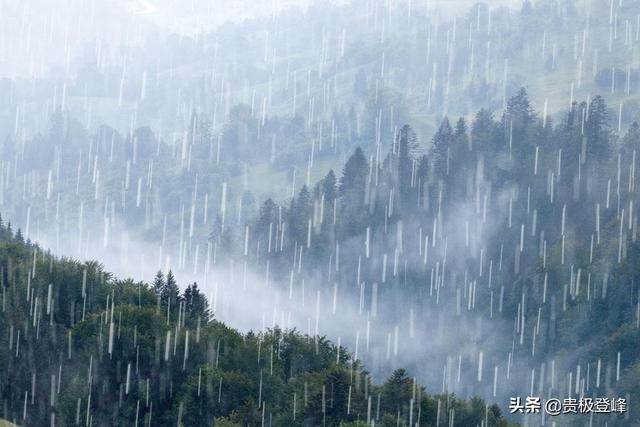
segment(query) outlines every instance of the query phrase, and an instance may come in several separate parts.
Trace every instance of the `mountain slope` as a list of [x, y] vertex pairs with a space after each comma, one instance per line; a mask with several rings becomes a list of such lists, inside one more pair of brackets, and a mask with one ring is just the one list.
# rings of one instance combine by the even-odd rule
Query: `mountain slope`
[[487, 420], [491, 426], [508, 426], [497, 406], [488, 406], [478, 399], [463, 401], [451, 395], [429, 395], [403, 370], [398, 370], [381, 385], [373, 384], [366, 370], [350, 353], [321, 337], [304, 336], [294, 331], [271, 330], [258, 334], [242, 334], [210, 318], [207, 301], [194, 284], [180, 294], [172, 274], [158, 274], [152, 286], [139, 282], [115, 279], [97, 263], [59, 259], [24, 240], [20, 232], [13, 233], [10, 226], [0, 225], [0, 276], [2, 280], [2, 310], [0, 314], [0, 328], [5, 332], [0, 339], [0, 388], [4, 405], [4, 417], [23, 425], [92, 425], [96, 426], [137, 425], [231, 426], [262, 425], [266, 422], [276, 426], [348, 425], [353, 421], [378, 420], [377, 425], [433, 424], [438, 417], [445, 424], [451, 416], [456, 426], [478, 425]]

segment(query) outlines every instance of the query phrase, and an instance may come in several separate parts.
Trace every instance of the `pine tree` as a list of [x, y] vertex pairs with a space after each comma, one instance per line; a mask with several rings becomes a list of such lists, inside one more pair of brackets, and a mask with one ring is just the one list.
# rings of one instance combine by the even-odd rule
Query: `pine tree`
[[397, 164], [398, 170], [398, 192], [400, 195], [402, 204], [410, 204], [412, 197], [415, 193], [412, 189], [412, 185], [413, 165], [414, 161], [413, 156], [416, 151], [417, 144], [415, 134], [409, 125], [404, 125], [400, 131], [398, 141], [398, 160]]
[[325, 227], [332, 224], [333, 222], [334, 207], [338, 196], [337, 191], [337, 180], [334, 171], [330, 170], [322, 181], [322, 194], [324, 198], [323, 227]]
[[450, 151], [454, 136], [451, 126], [447, 117], [445, 117], [442, 122], [432, 141], [431, 156], [433, 163], [433, 168], [434, 174], [437, 179], [442, 179], [449, 173]]
[[167, 275], [165, 284], [161, 292], [161, 301], [163, 305], [168, 305], [172, 310], [177, 309], [180, 298], [180, 291], [174, 276], [170, 269]]
[[427, 201], [428, 194], [429, 172], [429, 160], [427, 156], [423, 155], [420, 159], [417, 171], [418, 199], [419, 206], [425, 208], [428, 206]]
[[[535, 113], [530, 103], [526, 90], [522, 87], [516, 95], [509, 99], [503, 118], [503, 127], [509, 141], [512, 146], [525, 145], [527, 140], [527, 133], [535, 118]], [[519, 157], [523, 157], [527, 154], [520, 153]]]
[[490, 150], [496, 152], [504, 148], [504, 142], [496, 138], [495, 131], [496, 126], [492, 112], [482, 108], [476, 115], [473, 121], [471, 128], [469, 145], [470, 149], [469, 151], [473, 151], [476, 147], [481, 150]]
[[255, 231], [261, 235], [268, 234], [270, 225], [275, 225], [278, 220], [278, 207], [276, 203], [271, 198], [267, 198], [260, 208], [258, 218], [255, 226], [256, 230]]
[[458, 138], [467, 134], [467, 125], [465, 119], [461, 116], [456, 123], [454, 134], [455, 137]]
[[579, 110], [579, 105], [577, 101], [573, 101], [571, 107], [567, 113], [566, 116], [566, 127], [570, 129], [574, 127], [578, 122], [579, 124], [580, 116], [578, 116]]
[[209, 322], [210, 316], [209, 306], [205, 296], [200, 291], [196, 283], [194, 282], [185, 289], [182, 299], [185, 305], [185, 313], [187, 317], [186, 322], [189, 326], [194, 327], [196, 326], [199, 318], [202, 326], [203, 325]]
[[605, 161], [608, 156], [609, 152], [608, 142], [609, 143], [608, 123], [609, 117], [606, 104], [603, 98], [598, 95], [589, 104], [585, 126], [585, 132], [587, 136], [587, 148], [586, 146], [587, 160], [590, 159], [601, 161]]
[[520, 126], [525, 127], [529, 125], [535, 116], [535, 114], [529, 100], [527, 92], [525, 88], [521, 88], [516, 95], [509, 99], [506, 110], [508, 117]]
[[454, 146], [451, 152], [452, 160], [455, 165], [450, 166], [453, 168], [460, 167], [463, 162], [465, 161], [468, 154], [472, 149], [468, 132], [468, 127], [465, 119], [461, 117], [456, 123], [454, 134]]
[[361, 149], [358, 147], [346, 163], [343, 172], [340, 182], [339, 189], [340, 200], [339, 204], [340, 212], [340, 228], [345, 232], [347, 236], [359, 231], [364, 224], [366, 216], [366, 211], [364, 207], [367, 175], [368, 171], [368, 163]]
[[24, 238], [20, 228], [19, 227], [15, 235], [15, 240], [19, 243], [24, 243]]
[[330, 170], [325, 177], [322, 182], [322, 191], [324, 196], [325, 202], [333, 202], [337, 196], [336, 187], [336, 177], [334, 171]]
[[404, 405], [411, 399], [412, 392], [413, 380], [409, 377], [404, 369], [396, 369], [385, 382], [382, 389], [382, 399], [384, 410], [389, 413], [396, 413], [402, 410]]
[[621, 153], [623, 158], [632, 159], [634, 154], [634, 149], [636, 158], [640, 155], [640, 125], [634, 121], [630, 126], [626, 134], [622, 140]]
[[311, 211], [312, 207], [311, 202], [311, 195], [306, 185], [304, 185], [298, 194], [298, 197], [294, 200], [293, 207], [293, 211], [291, 212], [292, 226], [291, 231], [294, 233], [299, 244], [304, 242], [306, 245], [308, 228], [308, 222], [311, 217]]
[[153, 289], [159, 294], [160, 294], [165, 286], [165, 284], [164, 275], [160, 269], [156, 274], [152, 283]]
[[356, 196], [356, 198], [349, 201], [358, 204], [358, 200], [364, 202], [364, 192], [366, 181], [368, 163], [361, 149], [358, 147], [347, 161], [344, 167], [339, 187], [339, 192], [342, 197], [349, 197]]

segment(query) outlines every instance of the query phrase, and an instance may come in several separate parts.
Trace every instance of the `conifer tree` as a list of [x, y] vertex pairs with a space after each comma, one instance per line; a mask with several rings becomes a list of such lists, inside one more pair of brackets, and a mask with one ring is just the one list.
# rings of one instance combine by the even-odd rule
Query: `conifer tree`
[[160, 294], [165, 286], [165, 282], [164, 275], [160, 269], [156, 274], [152, 283], [153, 289], [159, 294]]
[[163, 305], [168, 305], [172, 310], [177, 309], [178, 304], [180, 297], [180, 291], [174, 276], [170, 269], [166, 277], [166, 281], [161, 291], [161, 301]]
[[311, 213], [311, 195], [306, 185], [304, 185], [298, 194], [298, 196], [293, 203], [293, 210], [291, 213], [292, 223], [292, 227], [291, 231], [294, 232], [298, 242], [300, 244], [304, 242], [306, 244], [307, 239], [308, 223]]
[[344, 198], [350, 198], [354, 196], [358, 196], [354, 199], [351, 199], [351, 202], [356, 204], [360, 201], [364, 202], [364, 192], [366, 181], [368, 163], [360, 147], [358, 147], [347, 161], [344, 167], [339, 187], [340, 195]]
[[276, 203], [270, 197], [261, 205], [255, 227], [256, 228], [256, 232], [262, 235], [266, 233], [268, 234], [269, 228], [271, 224], [275, 225], [278, 220], [278, 207]]
[[632, 159], [634, 154], [634, 149], [636, 153], [635, 155], [637, 159], [640, 154], [639, 150], [640, 146], [640, 125], [635, 120], [630, 126], [627, 132], [622, 140], [622, 146], [620, 147], [622, 158]]
[[512, 123], [514, 131], [518, 135], [526, 129], [531, 124], [535, 117], [535, 113], [530, 103], [526, 89], [521, 88], [516, 95], [509, 99], [505, 113], [505, 118], [508, 123]]
[[323, 227], [325, 227], [332, 224], [333, 222], [334, 207], [338, 196], [337, 191], [337, 180], [334, 171], [330, 170], [322, 181], [322, 194], [324, 198]]
[[449, 173], [450, 151], [454, 136], [451, 126], [447, 117], [445, 117], [442, 122], [432, 141], [431, 154], [433, 165], [433, 172], [437, 180], [438, 179], [442, 179]]
[[420, 159], [418, 164], [417, 173], [417, 184], [418, 204], [421, 208], [426, 209], [428, 208], [429, 186], [429, 169], [430, 171], [429, 159], [427, 155], [423, 155]]
[[409, 125], [404, 125], [400, 131], [398, 145], [398, 160], [397, 164], [398, 170], [398, 192], [402, 202], [405, 207], [409, 205], [415, 193], [412, 187], [412, 181], [414, 161], [413, 156], [416, 150], [417, 143], [415, 134]]
[[210, 316], [209, 306], [204, 294], [201, 293], [196, 283], [194, 282], [185, 289], [182, 298], [185, 304], [186, 323], [192, 327], [197, 326], [198, 319], [200, 319], [201, 325], [208, 323]]
[[589, 104], [585, 126], [585, 132], [587, 136], [587, 145], [586, 150], [587, 156], [587, 160], [592, 159], [598, 161], [603, 161], [607, 159], [609, 152], [609, 145], [608, 123], [609, 117], [606, 104], [602, 97], [598, 94]]
[[354, 233], [361, 228], [366, 217], [366, 212], [364, 208], [368, 163], [361, 149], [358, 147], [346, 163], [343, 172], [339, 185], [341, 220], [340, 228], [348, 235]]
[[326, 202], [333, 202], [337, 196], [336, 187], [336, 178], [335, 174], [333, 170], [329, 170], [329, 171], [323, 180], [322, 185], [322, 191]]

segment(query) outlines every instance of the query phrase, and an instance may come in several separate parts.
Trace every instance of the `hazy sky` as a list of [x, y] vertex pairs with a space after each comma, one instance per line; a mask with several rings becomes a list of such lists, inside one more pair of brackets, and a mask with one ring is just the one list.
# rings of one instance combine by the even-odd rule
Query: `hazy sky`
[[210, 29], [229, 21], [240, 21], [244, 19], [270, 15], [288, 7], [305, 7], [311, 2], [307, 0], [119, 0], [126, 3], [125, 8], [129, 11], [148, 20], [161, 27], [178, 32], [187, 33], [204, 29]]
[[[98, 39], [113, 46], [133, 42], [153, 31], [193, 34], [214, 29], [221, 24], [270, 15], [291, 7], [305, 8], [316, 0], [55, 0], [55, 4], [49, 0], [0, 0], [0, 77], [26, 77], [46, 75], [51, 66], [63, 67], [84, 46], [85, 42]], [[478, 0], [378, 0], [395, 3], [411, 1], [411, 8], [437, 8], [446, 13], [464, 13]], [[491, 6], [510, 5], [519, 6], [522, 0], [490, 0]], [[323, 2], [344, 3], [351, 0], [317, 0]], [[362, 2], [363, 6], [370, 0], [355, 0]]]
[[[128, 10], [141, 16], [145, 16], [151, 21], [162, 27], [181, 32], [191, 32], [197, 29], [214, 27], [228, 21], [239, 21], [243, 19], [269, 15], [290, 7], [297, 7], [304, 8], [315, 1], [311, 0], [118, 0], [125, 3]], [[385, 0], [390, 3], [410, 2], [413, 8], [438, 8], [448, 13], [466, 13], [470, 7], [479, 0]], [[494, 7], [504, 5], [519, 5], [523, 0], [489, 0], [489, 4]], [[320, 0], [320, 2], [347, 3], [349, 0]], [[363, 5], [368, 0], [362, 0]]]

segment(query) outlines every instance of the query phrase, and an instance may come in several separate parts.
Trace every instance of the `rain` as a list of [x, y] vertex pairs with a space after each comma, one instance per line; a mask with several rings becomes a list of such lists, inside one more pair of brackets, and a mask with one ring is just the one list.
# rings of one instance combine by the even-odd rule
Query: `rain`
[[[58, 8], [40, 0], [0, 3], [0, 279], [3, 291], [0, 324], [0, 419], [16, 425], [441, 425], [631, 425], [640, 419], [635, 403], [640, 397], [640, 254], [636, 160], [640, 144], [640, 7], [629, 0], [512, 0], [484, 2], [431, 0], [274, 1], [210, 2], [61, 0]], [[609, 411], [548, 414], [543, 402], [610, 398]], [[511, 411], [510, 398], [541, 397], [540, 411]]]

